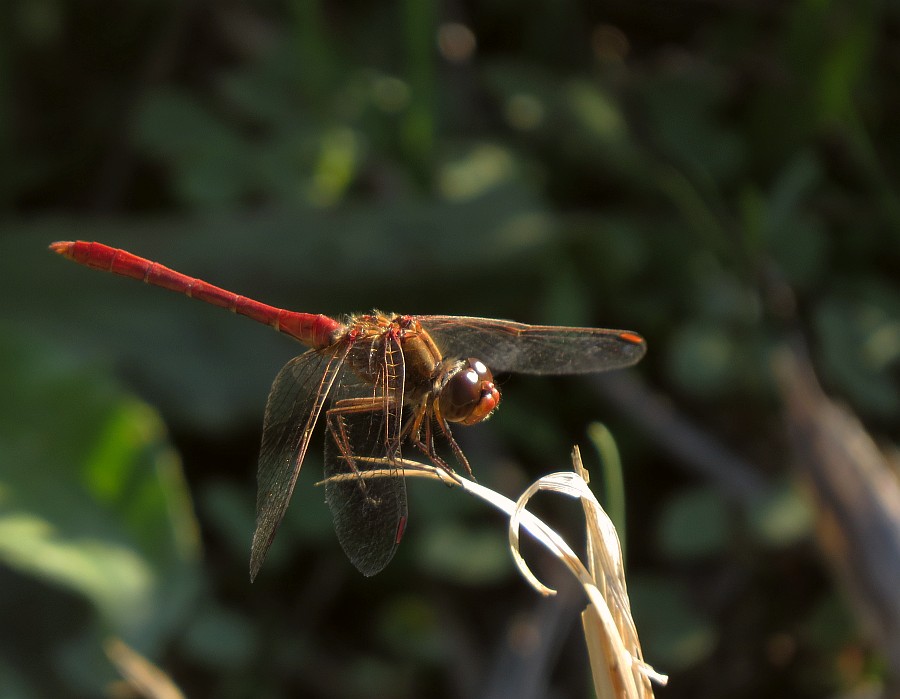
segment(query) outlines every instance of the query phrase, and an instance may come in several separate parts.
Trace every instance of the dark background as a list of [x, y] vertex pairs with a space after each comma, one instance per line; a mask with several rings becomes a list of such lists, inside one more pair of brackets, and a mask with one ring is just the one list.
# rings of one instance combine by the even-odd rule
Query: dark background
[[[625, 483], [629, 590], [648, 662], [672, 677], [664, 697], [845, 697], [881, 683], [890, 665], [817, 545], [815, 504], [798, 484], [772, 358], [791, 339], [803, 338], [826, 392], [850, 408], [883, 447], [898, 439], [900, 328], [898, 159], [900, 6], [875, 0], [602, 2], [194, 2], [8, 0], [0, 15], [0, 696], [97, 696], [117, 675], [101, 650], [105, 638], [120, 637], [163, 668], [189, 697], [577, 697], [591, 691], [575, 589], [546, 602], [527, 587], [511, 566], [503, 519], [456, 492], [427, 483], [410, 487], [410, 524], [399, 554], [384, 574], [364, 580], [342, 556], [319, 488], [321, 437], [314, 444], [283, 528], [255, 585], [247, 574], [255, 492], [255, 461], [268, 385], [298, 347], [271, 331], [159, 290], [81, 269], [46, 252], [52, 240], [100, 240], [278, 306], [333, 315], [371, 309], [511, 318], [525, 322], [630, 328], [646, 336], [650, 353], [636, 369], [610, 379], [501, 377], [504, 405], [486, 425], [456, 431], [481, 482], [514, 497], [539, 475], [568, 467], [571, 445], [581, 445], [598, 493], [612, 458], [594, 448], [589, 426], [602, 420], [617, 441]], [[579, 545], [579, 508], [547, 498], [541, 510]], [[564, 588], [557, 565], [534, 554], [537, 571]]]

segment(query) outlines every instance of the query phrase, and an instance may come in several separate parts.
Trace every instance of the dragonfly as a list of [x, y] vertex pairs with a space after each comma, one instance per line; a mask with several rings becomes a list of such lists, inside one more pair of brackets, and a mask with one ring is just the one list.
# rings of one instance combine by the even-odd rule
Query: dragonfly
[[339, 542], [353, 565], [367, 577], [384, 570], [396, 552], [408, 520], [402, 449], [408, 445], [445, 472], [455, 475], [455, 470], [440, 453], [450, 453], [471, 477], [471, 466], [451, 432], [451, 425], [470, 426], [484, 421], [499, 407], [500, 392], [492, 372], [556, 375], [581, 374], [633, 366], [647, 351], [641, 335], [627, 330], [529, 325], [508, 320], [444, 315], [401, 315], [376, 311], [337, 318], [277, 308], [174, 271], [158, 263], [97, 242], [67, 241], [50, 244], [50, 250], [85, 266], [140, 280], [251, 318], [301, 342], [310, 349], [290, 360], [277, 374], [267, 400], [257, 474], [256, 526], [251, 546], [250, 577], [256, 579], [286, 511], [317, 424], [325, 421], [325, 492]]

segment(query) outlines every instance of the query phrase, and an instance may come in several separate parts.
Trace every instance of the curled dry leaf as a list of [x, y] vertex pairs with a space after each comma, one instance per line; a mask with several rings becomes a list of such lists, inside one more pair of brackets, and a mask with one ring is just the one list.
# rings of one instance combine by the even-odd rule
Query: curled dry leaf
[[622, 551], [615, 527], [588, 486], [587, 477], [577, 446], [573, 452], [574, 472], [559, 472], [541, 478], [522, 494], [510, 522], [510, 540], [514, 557], [522, 572], [542, 592], [548, 589], [533, 576], [518, 551], [518, 528], [520, 523], [531, 531], [523, 517], [527, 503], [538, 491], [549, 491], [580, 499], [585, 513], [588, 550], [588, 566], [584, 565], [565, 542], [549, 528], [549, 538], [557, 548], [550, 548], [578, 579], [591, 602], [581, 615], [589, 652], [597, 696], [601, 698], [625, 697], [635, 699], [653, 696], [650, 679], [664, 686], [668, 677], [657, 672], [644, 661], [636, 628], [631, 613], [625, 578]]
[[[433, 467], [407, 460], [400, 462], [406, 477], [415, 476], [433, 478], [458, 487], [499, 509], [510, 517], [509, 536], [512, 555], [521, 573], [539, 593], [552, 596], [556, 591], [542, 583], [530, 570], [519, 552], [519, 530], [524, 529], [564, 563], [581, 584], [590, 602], [581, 615], [597, 694], [600, 699], [645, 699], [653, 696], [650, 680], [665, 686], [668, 678], [656, 671], [644, 661], [636, 628], [631, 614], [625, 579], [623, 555], [615, 527], [588, 486], [587, 477], [577, 446], [573, 452], [574, 472], [559, 472], [541, 478], [526, 490], [516, 502], [486, 487], [455, 474], [449, 474]], [[586, 566], [558, 533], [526, 509], [528, 501], [539, 491], [549, 491], [580, 499], [585, 512], [588, 552]], [[372, 471], [354, 477], [373, 477]]]

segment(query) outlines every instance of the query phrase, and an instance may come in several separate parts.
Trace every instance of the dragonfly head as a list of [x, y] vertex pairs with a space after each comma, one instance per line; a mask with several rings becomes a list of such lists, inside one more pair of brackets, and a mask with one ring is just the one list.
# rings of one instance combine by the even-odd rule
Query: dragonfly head
[[455, 361], [444, 367], [440, 377], [437, 401], [440, 413], [447, 421], [469, 425], [475, 424], [487, 418], [500, 402], [500, 393], [494, 382], [492, 373], [480, 360], [473, 358], [460, 361]]

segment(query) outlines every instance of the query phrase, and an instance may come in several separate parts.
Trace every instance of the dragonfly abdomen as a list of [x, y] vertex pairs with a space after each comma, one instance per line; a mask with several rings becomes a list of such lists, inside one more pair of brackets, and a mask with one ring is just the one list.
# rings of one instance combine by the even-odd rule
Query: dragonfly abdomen
[[73, 241], [53, 243], [50, 247], [53, 251], [88, 267], [140, 280], [148, 284], [167, 289], [250, 318], [295, 338], [307, 345], [318, 349], [330, 345], [343, 327], [339, 322], [324, 315], [290, 311], [265, 304], [178, 272], [162, 265], [125, 251], [94, 242]]

